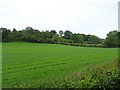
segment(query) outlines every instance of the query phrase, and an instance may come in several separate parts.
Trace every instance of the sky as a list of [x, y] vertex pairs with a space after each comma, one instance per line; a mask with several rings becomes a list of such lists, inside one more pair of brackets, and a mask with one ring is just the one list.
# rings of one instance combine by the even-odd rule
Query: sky
[[114, 30], [118, 30], [118, 1], [120, 0], [0, 0], [0, 27], [4, 27], [12, 30], [14, 28], [18, 29], [16, 30], [21, 30], [26, 28], [27, 26], [31, 26], [32, 28], [37, 29], [41, 31], [49, 30], [56, 30], [58, 33], [60, 29], [61, 30], [65, 31], [68, 30], [74, 33], [79, 33], [95, 35], [101, 38], [105, 38], [107, 33], [110, 31]]

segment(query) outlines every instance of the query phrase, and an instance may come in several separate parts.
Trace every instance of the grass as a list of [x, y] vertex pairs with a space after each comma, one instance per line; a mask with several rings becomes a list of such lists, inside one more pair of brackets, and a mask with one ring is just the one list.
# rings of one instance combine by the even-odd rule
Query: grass
[[118, 49], [116, 48], [104, 48], [78, 47], [62, 45], [54, 44], [43, 44], [35, 43], [17, 42], [11, 42], [7, 43], [3, 43], [2, 52], [2, 59], [3, 57], [2, 66], [3, 74], [2, 81], [3, 79], [2, 85], [3, 83], [3, 88], [13, 88], [18, 87], [16, 88], [29, 87], [40, 87], [44, 84], [47, 87], [46, 83], [51, 82], [51, 83], [58, 80], [61, 81], [63, 77], [73, 72], [79, 72], [83, 69], [89, 67], [91, 68], [96, 65], [102, 65], [109, 62], [115, 61], [115, 57], [116, 59], [118, 54]]

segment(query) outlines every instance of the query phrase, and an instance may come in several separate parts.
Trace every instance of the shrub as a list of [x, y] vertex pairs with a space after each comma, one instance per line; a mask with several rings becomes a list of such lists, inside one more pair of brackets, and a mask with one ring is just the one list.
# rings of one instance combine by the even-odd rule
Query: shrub
[[110, 88], [120, 88], [119, 84], [117, 83], [120, 82], [120, 77], [118, 75], [117, 63], [113, 62], [115, 63], [112, 62], [110, 63], [108, 63], [102, 66], [101, 65], [99, 66], [94, 66], [91, 68], [87, 68], [80, 73], [76, 72], [78, 73], [75, 72], [68, 75], [61, 79], [59, 79], [55, 81], [53, 79], [53, 82], [47, 83], [42, 84], [40, 87], [53, 88], [103, 88], [101, 89]]

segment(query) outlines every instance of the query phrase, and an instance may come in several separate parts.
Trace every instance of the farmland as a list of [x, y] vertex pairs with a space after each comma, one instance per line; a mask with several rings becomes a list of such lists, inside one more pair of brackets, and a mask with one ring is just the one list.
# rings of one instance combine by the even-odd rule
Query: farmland
[[90, 66], [98, 65], [102, 65], [108, 62], [114, 61], [115, 59], [116, 57], [117, 59], [118, 49], [116, 48], [103, 48], [83, 47], [77, 47], [64, 45], [54, 44], [47, 44], [20, 42], [10, 42], [8, 43], [3, 43], [2, 51], [3, 57], [2, 55], [3, 61], [2, 60], [3, 83], [3, 87], [39, 87], [39, 86], [43, 81], [50, 82], [46, 80], [48, 80], [61, 78], [65, 76], [65, 75], [69, 75], [69, 73], [74, 72], [78, 72], [84, 68]]

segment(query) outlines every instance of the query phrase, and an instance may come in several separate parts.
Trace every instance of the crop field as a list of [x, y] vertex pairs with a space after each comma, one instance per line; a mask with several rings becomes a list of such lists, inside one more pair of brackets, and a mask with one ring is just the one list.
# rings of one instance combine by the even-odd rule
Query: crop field
[[39, 87], [40, 83], [44, 82], [45, 84], [45, 81], [48, 82], [53, 79], [59, 79], [72, 72], [78, 72], [82, 69], [89, 66], [100, 65], [101, 65], [108, 62], [113, 61], [117, 58], [118, 53], [118, 49], [116, 48], [103, 48], [83, 47], [77, 47], [64, 45], [52, 44], [44, 44], [36, 43], [18, 42], [7, 42], [2, 44], [2, 71], [2, 81], [3, 87], [7, 88], [14, 87]]

